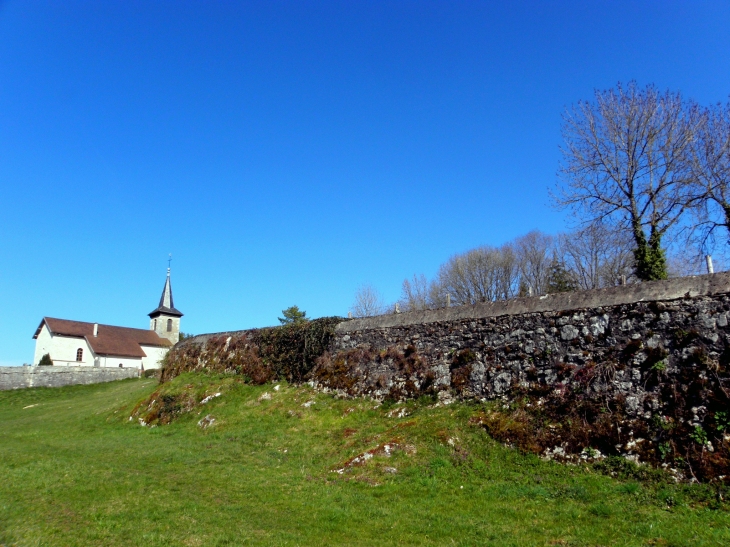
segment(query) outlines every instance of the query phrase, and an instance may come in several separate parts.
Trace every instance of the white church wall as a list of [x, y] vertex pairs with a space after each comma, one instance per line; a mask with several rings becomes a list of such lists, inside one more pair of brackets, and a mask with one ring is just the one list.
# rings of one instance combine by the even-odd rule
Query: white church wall
[[145, 370], [154, 369], [158, 369], [162, 366], [160, 362], [169, 350], [167, 347], [160, 347], [141, 345], [141, 346], [147, 357], [142, 359], [142, 364]]
[[[44, 324], [37, 338], [33, 364], [37, 365], [43, 355], [49, 354], [55, 366], [94, 366], [93, 354], [91, 349], [85, 339], [81, 338], [53, 335], [48, 330], [46, 325]], [[82, 362], [76, 361], [77, 350], [82, 348]]]
[[105, 356], [103, 355], [98, 357], [99, 366], [106, 368], [135, 368], [139, 369], [143, 359], [138, 358], [117, 356]]
[[37, 337], [36, 341], [34, 357], [33, 362], [34, 365], [37, 365], [43, 355], [50, 352], [52, 338], [45, 324], [43, 324], [40, 332]]

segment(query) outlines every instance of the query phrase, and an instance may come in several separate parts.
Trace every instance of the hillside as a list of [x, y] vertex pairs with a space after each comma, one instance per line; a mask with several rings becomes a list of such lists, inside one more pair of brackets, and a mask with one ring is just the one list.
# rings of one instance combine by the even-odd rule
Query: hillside
[[0, 545], [483, 545], [730, 545], [730, 511], [723, 492], [710, 485], [675, 485], [640, 469], [605, 461], [598, 467], [560, 465], [522, 454], [488, 438], [478, 418], [490, 409], [479, 403], [436, 406], [430, 398], [391, 406], [366, 399], [340, 399], [287, 384], [245, 385], [236, 377], [186, 373], [161, 386], [152, 380], [128, 380], [99, 385], [0, 392]]

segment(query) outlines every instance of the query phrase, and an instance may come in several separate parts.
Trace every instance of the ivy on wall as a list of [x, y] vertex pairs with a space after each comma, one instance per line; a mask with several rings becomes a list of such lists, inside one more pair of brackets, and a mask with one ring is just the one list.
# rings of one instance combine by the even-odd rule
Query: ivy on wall
[[296, 322], [280, 326], [219, 335], [200, 340], [193, 337], [174, 347], [167, 355], [163, 363], [161, 381], [167, 381], [184, 372], [196, 370], [205, 370], [242, 374], [250, 383], [261, 384], [274, 380], [285, 380], [291, 382], [302, 382], [314, 366], [317, 359], [326, 351], [336, 325], [345, 319], [338, 317], [326, 317], [304, 322]]

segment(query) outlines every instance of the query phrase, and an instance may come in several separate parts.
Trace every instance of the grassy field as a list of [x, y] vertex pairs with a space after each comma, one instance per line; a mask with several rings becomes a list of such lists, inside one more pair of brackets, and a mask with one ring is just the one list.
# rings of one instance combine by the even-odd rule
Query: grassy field
[[[338, 400], [303, 387], [247, 386], [230, 377], [185, 374], [151, 397], [174, 410], [181, 400], [183, 412], [168, 425], [140, 426], [139, 417], [150, 417], [145, 403], [130, 422], [130, 413], [160, 387], [152, 380], [130, 380], [90, 386], [0, 392], [0, 545], [42, 546], [286, 545], [730, 545], [730, 507], [717, 500], [713, 488], [610, 478], [584, 466], [562, 466], [506, 448], [491, 440], [471, 418], [482, 409], [474, 404], [434, 408], [431, 401], [379, 406], [371, 400]], [[215, 420], [206, 429], [197, 424], [206, 415]], [[200, 405], [202, 397], [220, 392], [220, 396]]]

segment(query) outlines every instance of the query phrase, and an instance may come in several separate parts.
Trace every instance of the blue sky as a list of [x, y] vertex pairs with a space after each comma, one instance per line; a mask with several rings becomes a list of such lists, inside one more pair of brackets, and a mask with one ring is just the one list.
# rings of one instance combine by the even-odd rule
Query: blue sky
[[32, 360], [34, 330], [44, 316], [146, 328], [163, 286], [168, 253], [173, 253], [173, 288], [184, 331], [197, 333], [273, 325], [281, 310], [296, 303], [313, 317], [346, 314], [359, 284], [372, 283], [390, 302], [398, 299], [402, 280], [418, 272], [431, 276], [450, 255], [483, 244], [501, 244], [534, 228], [553, 233], [566, 229], [566, 215], [551, 208], [548, 196], [559, 163], [560, 117], [566, 106], [622, 81], [635, 80], [678, 91], [705, 104], [728, 100], [730, 89], [730, 2], [717, 2], [402, 2], [223, 2], [41, 1], [0, 1], [0, 364], [20, 364]]

